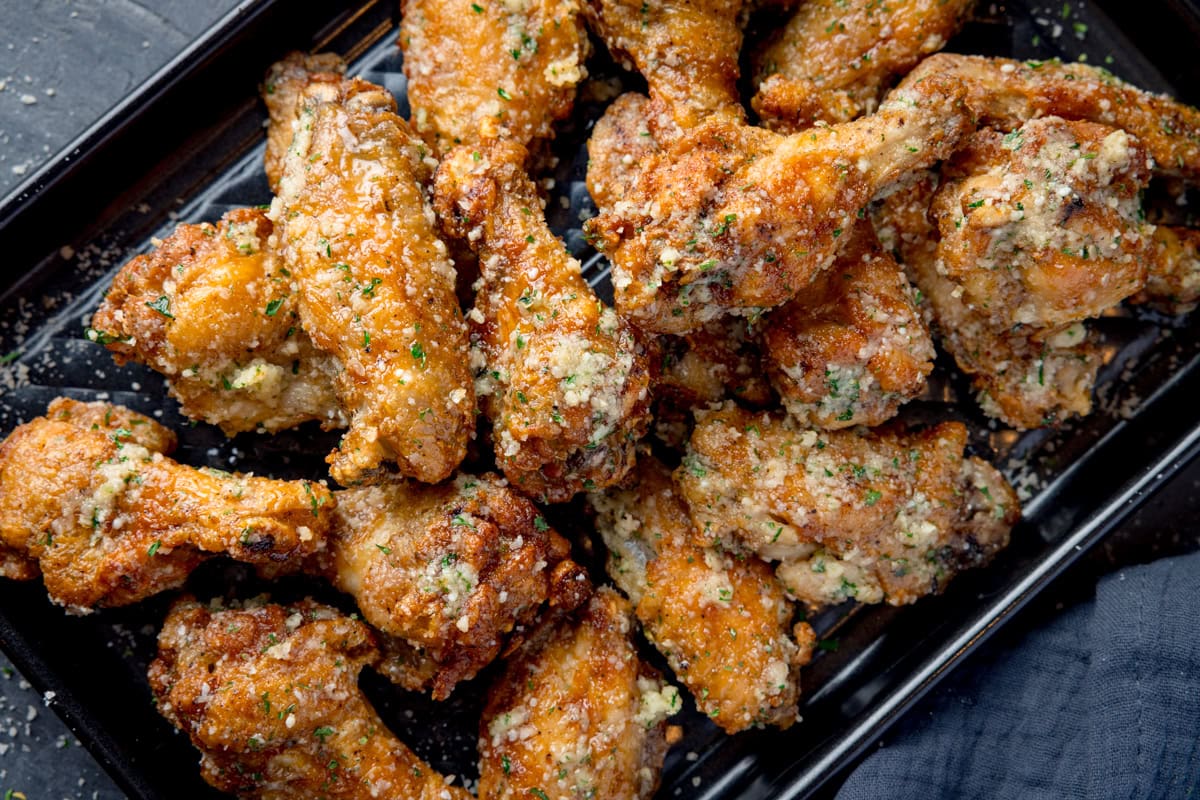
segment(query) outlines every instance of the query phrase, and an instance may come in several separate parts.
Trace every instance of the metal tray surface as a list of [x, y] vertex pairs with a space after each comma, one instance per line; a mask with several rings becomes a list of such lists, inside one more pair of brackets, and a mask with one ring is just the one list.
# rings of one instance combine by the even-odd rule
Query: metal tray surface
[[[263, 114], [254, 87], [269, 64], [289, 49], [330, 49], [351, 56], [353, 71], [394, 91], [407, 115], [400, 53], [394, 44], [398, 2], [362, 2], [320, 11], [269, 0], [242, 3], [205, 36], [5, 200], [0, 209], [0, 251], [8, 255], [0, 281], [0, 392], [0, 434], [43, 411], [52, 396], [109, 399], [156, 416], [181, 433], [179, 461], [284, 477], [325, 477], [324, 455], [337, 437], [309, 427], [271, 437], [247, 434], [228, 441], [214, 427], [189, 425], [166, 395], [161, 377], [142, 367], [117, 368], [104, 349], [83, 339], [84, 326], [117, 268], [180, 221], [214, 220], [230, 208], [267, 202], [270, 195], [261, 167]], [[990, 567], [961, 575], [943, 595], [902, 608], [846, 606], [824, 612], [813, 621], [827, 645], [803, 674], [802, 723], [785, 732], [763, 730], [727, 737], [689, 704], [680, 719], [686, 738], [668, 757], [660, 798], [805, 797], [838, 772], [962, 658], [1200, 452], [1200, 419], [1192, 399], [1200, 392], [1200, 323], [1121, 309], [1101, 320], [1106, 356], [1094, 415], [1056, 430], [1016, 434], [989, 423], [971, 404], [963, 379], [941, 363], [926, 395], [903, 412], [911, 419], [963, 418], [975, 433], [972, 448], [1000, 466], [1028, 498], [1011, 546]], [[171, 595], [83, 617], [68, 617], [47, 601], [41, 583], [0, 582], [0, 644], [132, 798], [219, 797], [198, 778], [198, 753], [155, 712], [144, 677]], [[1022, 58], [1085, 58], [1143, 86], [1199, 102], [1200, 66], [1189, 54], [1200, 37], [1200, 10], [1184, 0], [1130, 6], [1118, 0], [1047, 5], [1024, 1], [981, 5], [976, 19], [949, 49]], [[442, 703], [396, 689], [374, 674], [364, 674], [362, 685], [396, 733], [437, 768], [468, 783], [475, 778], [476, 724], [490, 670]], [[583, 100], [553, 146], [559, 158], [547, 204], [551, 225], [585, 265], [585, 274], [603, 296], [609, 292], [606, 263], [582, 240], [580, 221], [595, 211], [583, 185], [586, 137], [604, 105]], [[311, 595], [348, 607], [344, 597], [303, 578], [267, 587], [238, 565], [217, 560], [197, 571], [187, 588], [201, 596], [251, 596], [267, 589], [278, 599]], [[594, 571], [601, 562], [570, 505], [550, 508], [550, 519], [575, 538]], [[620, 76], [629, 89], [640, 83], [603, 59], [594, 59], [593, 78]], [[643, 647], [648, 659], [666, 667], [650, 647]]]

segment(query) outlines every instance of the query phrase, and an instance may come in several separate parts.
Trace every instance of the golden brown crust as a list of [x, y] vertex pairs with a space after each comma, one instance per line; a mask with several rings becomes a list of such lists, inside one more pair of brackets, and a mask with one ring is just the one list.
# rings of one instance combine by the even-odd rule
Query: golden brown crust
[[569, 544], [548, 526], [534, 505], [511, 490], [495, 475], [474, 476], [459, 474], [454, 480], [435, 486], [396, 482], [338, 492], [334, 529], [321, 571], [339, 588], [353, 595], [365, 619], [385, 634], [405, 640], [436, 667], [425, 675], [436, 699], [445, 699], [458, 681], [469, 679], [497, 656], [514, 627], [532, 625], [547, 601], [559, 611], [570, 610], [585, 600], [591, 588], [584, 570], [569, 559]]
[[649, 425], [649, 372], [646, 355], [633, 327], [602, 305], [580, 274], [580, 266], [546, 225], [534, 185], [524, 171], [524, 150], [514, 143], [499, 141], [453, 150], [441, 164], [436, 178], [435, 205], [450, 233], [466, 241], [479, 253], [482, 277], [471, 319], [476, 388], [485, 414], [492, 420], [497, 463], [516, 489], [549, 502], [563, 502], [585, 488], [608, 486], [621, 479], [633, 464], [635, 444]]
[[532, 797], [579, 798], [621, 798], [648, 800], [656, 790], [667, 745], [665, 717], [679, 709], [678, 692], [662, 682], [655, 669], [639, 661], [632, 642], [633, 620], [629, 604], [612, 590], [602, 587], [579, 613], [577, 619], [544, 623], [509, 662], [504, 673], [491, 688], [480, 725], [480, 768], [479, 797], [483, 800], [514, 800]]
[[1131, 298], [1131, 302], [1148, 304], [1161, 311], [1171, 314], [1182, 314], [1192, 312], [1200, 301], [1200, 230], [1159, 224], [1154, 231], [1146, 285], [1140, 293]]
[[776, 398], [765, 373], [763, 354], [746, 320], [728, 317], [707, 322], [696, 331], [681, 337], [662, 334], [658, 339], [662, 367], [655, 378], [655, 394], [680, 411], [727, 399], [735, 399], [744, 404], [759, 407], [771, 405]]
[[218, 552], [246, 562], [277, 565], [295, 563], [322, 547], [330, 522], [331, 495], [325, 487], [305, 481], [280, 481], [182, 466], [163, 456], [163, 450], [173, 446], [175, 437], [152, 420], [106, 403], [84, 404], [60, 398], [52, 404], [46, 415], [16, 429], [0, 447], [0, 537], [8, 548], [38, 561], [52, 600], [80, 613], [97, 606], [125, 605], [182, 584], [192, 569]]
[[554, 123], [567, 117], [572, 110], [577, 85], [587, 77], [585, 62], [591, 49], [576, 0], [404, 0], [399, 43], [404, 53], [404, 67], [413, 126], [437, 155], [443, 154], [459, 144], [475, 144], [485, 138], [508, 137], [528, 148], [534, 141], [554, 138]]
[[356, 79], [339, 85], [311, 84], [273, 211], [283, 259], [297, 283], [299, 318], [317, 346], [337, 359], [340, 368], [335, 389], [351, 421], [340, 446], [329, 458], [332, 476], [344, 485], [379, 479], [384, 462], [395, 461], [401, 474], [431, 483], [446, 479], [463, 459], [474, 425], [475, 403], [467, 356], [467, 331], [455, 294], [455, 271], [437, 231], [422, 188], [431, 169], [422, 156], [424, 147], [395, 112], [394, 99], [384, 89]]
[[175, 603], [159, 637], [159, 656], [150, 666], [148, 678], [160, 713], [186, 734], [201, 752], [202, 777], [217, 789], [260, 800], [333, 799], [366, 800], [383, 796], [431, 800], [467, 800], [472, 796], [462, 788], [447, 786], [444, 778], [393, 736], [358, 689], [358, 672], [380, 658], [368, 627], [310, 599], [286, 606], [252, 603], [240, 608], [211, 608], [187, 599]]
[[271, 66], [259, 91], [268, 110], [267, 142], [264, 157], [264, 167], [271, 189], [276, 192], [283, 173], [286, 154], [293, 141], [294, 125], [299, 118], [308, 86], [313, 83], [341, 84], [347, 66], [339, 56], [331, 53], [310, 55], [294, 51]]
[[687, 505], [674, 484], [670, 471], [652, 456], [643, 453], [627, 487], [589, 495], [589, 501], [597, 513], [597, 528], [608, 547], [608, 574], [631, 599], [646, 637], [666, 656], [677, 677], [691, 690], [699, 710], [730, 734], [762, 723], [787, 728], [796, 720], [800, 668], [810, 659], [813, 634], [807, 623], [797, 624], [793, 641], [791, 623], [793, 608], [769, 566], [754, 556], [737, 556], [696, 545]]
[[335, 362], [317, 349], [300, 325], [292, 277], [277, 258], [271, 240], [272, 226], [263, 210], [246, 208], [227, 212], [217, 224], [181, 225], [150, 253], [135, 257], [122, 268], [92, 319], [87, 338], [106, 346], [120, 365], [131, 361], [146, 364], [167, 377], [171, 394], [181, 402], [184, 415], [220, 426], [227, 435], [253, 430], [279, 431], [314, 419], [327, 428], [345, 425], [333, 388]]
[[1015, 495], [1002, 476], [979, 458], [964, 458], [967, 430], [961, 423], [947, 422], [919, 432], [887, 429], [822, 432], [807, 430], [785, 415], [748, 412], [729, 405], [700, 415], [676, 481], [691, 510], [698, 544], [749, 549], [768, 559], [782, 561], [776, 573], [793, 597], [817, 607], [850, 599], [899, 605], [940, 590], [958, 570], [982, 564], [1007, 544], [1009, 531], [1020, 514]]
[[587, 144], [588, 156], [586, 179], [587, 189], [598, 209], [606, 211], [627, 194], [650, 159], [660, 148], [655, 122], [657, 106], [644, 95], [633, 92], [626, 92], [615, 99], [596, 123]]

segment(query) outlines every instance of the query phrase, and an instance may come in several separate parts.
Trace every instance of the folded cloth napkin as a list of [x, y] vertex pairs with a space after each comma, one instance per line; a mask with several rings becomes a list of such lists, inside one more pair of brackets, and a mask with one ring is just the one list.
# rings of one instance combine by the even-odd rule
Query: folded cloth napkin
[[878, 799], [991, 798], [1051, 799], [1080, 798], [1200, 798], [1200, 552], [1122, 570], [1099, 581], [1094, 601], [1070, 609], [1021, 638], [990, 641], [940, 687], [908, 713], [880, 747], [854, 770], [837, 795], [838, 800]]

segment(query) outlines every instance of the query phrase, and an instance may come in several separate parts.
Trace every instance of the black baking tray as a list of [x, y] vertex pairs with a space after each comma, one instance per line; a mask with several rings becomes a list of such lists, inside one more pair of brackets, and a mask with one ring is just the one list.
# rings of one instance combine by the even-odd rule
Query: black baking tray
[[[291, 477], [321, 477], [327, 438], [309, 428], [268, 438], [249, 434], [227, 441], [214, 428], [188, 425], [165, 394], [162, 378], [138, 366], [118, 370], [103, 349], [82, 339], [85, 322], [117, 267], [180, 221], [213, 220], [230, 207], [266, 201], [269, 192], [260, 165], [263, 131], [255, 86], [269, 64], [291, 49], [334, 50], [355, 59], [354, 70], [404, 96], [394, 32], [398, 14], [396, 1], [329, 4], [260, 0], [243, 3], [0, 203], [0, 434], [43, 411], [51, 397], [108, 398], [154, 415], [181, 432], [180, 461]], [[967, 400], [962, 380], [942, 364], [926, 396], [904, 413], [917, 418], [961, 417], [975, 430], [973, 448], [994, 460], [1028, 497], [1012, 546], [989, 567], [963, 575], [942, 595], [903, 609], [841, 607], [815, 620], [828, 646], [804, 673], [803, 722], [788, 731], [754, 731], [729, 738], [689, 707], [684, 713], [685, 739], [667, 759], [661, 798], [807, 797], [846, 765], [965, 656], [1200, 453], [1200, 324], [1122, 309], [1099, 321], [1107, 343], [1096, 414], [1060, 429], [1019, 435], [989, 425]], [[217, 797], [199, 778], [196, 751], [155, 712], [143, 675], [171, 596], [84, 617], [68, 617], [47, 601], [41, 585], [0, 581], [0, 645], [131, 798]], [[1085, 58], [1145, 87], [1200, 103], [1200, 62], [1193, 57], [1200, 38], [1200, 9], [1190, 0], [1132, 4], [1119, 0], [1051, 4], [1023, 2], [980, 5], [979, 14], [950, 49], [1023, 58]], [[396, 732], [435, 766], [468, 782], [474, 775], [475, 725], [487, 672], [442, 704], [396, 690], [371, 674], [363, 686]], [[584, 263], [589, 281], [606, 290], [605, 266], [579, 235], [579, 217], [591, 210], [582, 182], [586, 136], [602, 105], [584, 101], [554, 145], [560, 158], [548, 205], [552, 225]], [[260, 589], [244, 569], [214, 561], [196, 574], [188, 587], [202, 595]], [[284, 595], [326, 591], [300, 581], [274, 589]], [[620, 72], [600, 58], [596, 73]], [[550, 510], [569, 528], [568, 512]], [[1187, 218], [1187, 205], [1170, 212]]]

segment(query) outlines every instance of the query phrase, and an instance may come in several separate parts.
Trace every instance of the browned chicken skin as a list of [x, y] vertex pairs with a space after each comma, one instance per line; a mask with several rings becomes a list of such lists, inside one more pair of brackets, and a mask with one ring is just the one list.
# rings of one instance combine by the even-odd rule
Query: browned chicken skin
[[1164, 225], [1158, 225], [1154, 231], [1146, 285], [1140, 293], [1131, 299], [1132, 302], [1148, 304], [1168, 314], [1180, 314], [1192, 312], [1200, 301], [1200, 230]]
[[564, 502], [582, 489], [614, 484], [633, 466], [635, 444], [649, 424], [649, 375], [646, 355], [632, 327], [600, 302], [580, 275], [580, 266], [547, 227], [536, 190], [524, 170], [525, 150], [514, 143], [498, 141], [451, 151], [437, 172], [435, 196], [437, 210], [451, 234], [468, 242], [480, 255], [482, 278], [472, 313], [472, 363], [477, 375], [476, 387], [485, 414], [492, 420], [497, 464], [517, 489], [550, 502]]
[[404, 0], [399, 43], [404, 53], [404, 65], [413, 126], [438, 155], [460, 144], [474, 144], [486, 138], [505, 137], [527, 146], [554, 136], [553, 124], [571, 114], [577, 85], [588, 75], [584, 64], [591, 49], [576, 0]]
[[924, 388], [935, 355], [929, 331], [915, 305], [911, 286], [893, 257], [880, 248], [870, 221], [859, 221], [831, 267], [820, 275], [791, 301], [767, 315], [761, 323], [764, 363], [786, 409], [799, 423], [825, 429], [878, 425], [895, 415], [901, 404], [917, 396]]
[[768, 559], [781, 561], [776, 573], [792, 597], [816, 607], [851, 599], [867, 603], [905, 604], [942, 589], [958, 570], [983, 564], [1007, 544], [1010, 529], [1020, 515], [1014, 491], [996, 470], [976, 457], [963, 458], [968, 432], [961, 423], [946, 422], [919, 432], [887, 429], [822, 432], [808, 430], [783, 414], [744, 411], [730, 405], [701, 414], [676, 480], [690, 508], [699, 545], [749, 549]]
[[667, 745], [665, 718], [681, 708], [677, 690], [663, 683], [655, 670], [638, 659], [632, 640], [634, 622], [629, 604], [610, 588], [601, 588], [573, 620], [544, 623], [508, 663], [504, 673], [491, 688], [480, 726], [480, 766], [479, 797], [483, 800], [515, 800], [529, 798], [621, 798], [625, 800], [648, 800], [656, 790]]
[[193, 568], [218, 553], [255, 564], [293, 564], [323, 548], [330, 523], [331, 494], [322, 486], [306, 481], [281, 481], [183, 466], [164, 456], [175, 447], [175, 435], [152, 420], [118, 406], [58, 398], [45, 415], [15, 429], [0, 447], [0, 537], [6, 550], [37, 562], [52, 600], [80, 614], [98, 606], [124, 605], [181, 585]]
[[455, 270], [439, 237], [422, 186], [430, 178], [422, 144], [395, 113], [395, 101], [387, 91], [357, 79], [339, 84], [311, 83], [272, 211], [284, 261], [297, 285], [300, 320], [318, 348], [336, 357], [340, 370], [336, 384], [339, 400], [349, 416], [349, 430], [329, 460], [333, 477], [344, 485], [379, 479], [385, 462], [395, 461], [401, 474], [431, 483], [446, 479], [463, 459], [474, 425], [475, 403], [469, 366], [467, 332], [455, 294]]
[[964, 22], [976, 0], [832, 0], [807, 0], [755, 57], [755, 79], [759, 89], [751, 103], [767, 127], [784, 132], [802, 130], [817, 122], [842, 123], [874, 111], [890, 80], [909, 71], [924, 57], [942, 48]]
[[436, 672], [404, 681], [408, 688], [424, 688], [427, 681], [436, 699], [445, 699], [458, 681], [469, 679], [496, 657], [515, 626], [533, 624], [546, 601], [557, 611], [570, 610], [584, 601], [592, 588], [583, 569], [569, 559], [569, 544], [549, 527], [536, 508], [493, 475], [477, 477], [461, 474], [453, 480], [436, 486], [397, 482], [336, 492], [335, 522], [327, 551], [319, 556], [320, 570], [340, 589], [353, 595], [365, 619], [385, 634], [402, 639], [436, 665]]
[[261, 94], [268, 111], [267, 143], [264, 158], [264, 168], [272, 190], [277, 191], [283, 174], [287, 151], [291, 147], [308, 88], [312, 83], [325, 83], [335, 87], [343, 82], [346, 66], [339, 56], [329, 53], [313, 55], [294, 52], [270, 67], [261, 88]]
[[470, 793], [452, 785], [402, 743], [386, 727], [357, 686], [359, 670], [378, 661], [379, 654], [370, 630], [363, 624], [310, 600], [288, 605], [247, 603], [243, 608], [212, 608], [187, 599], [176, 602], [159, 636], [159, 655], [149, 668], [149, 681], [160, 713], [185, 733], [201, 752], [202, 777], [217, 789], [257, 800], [365, 800], [388, 796], [416, 800], [470, 800]]
[[947, 156], [971, 124], [965, 115], [944, 113], [962, 93], [954, 84], [934, 78], [920, 88], [941, 98], [938, 102], [896, 91], [875, 115], [852, 122], [784, 137], [761, 129], [712, 120], [684, 133], [655, 156], [622, 200], [587, 224], [612, 264], [617, 308], [638, 326], [655, 332], [684, 334], [723, 314], [753, 315], [788, 301], [831, 263], [861, 209], [877, 191], [906, 174]]
[[597, 512], [597, 527], [608, 549], [608, 575], [630, 597], [647, 638], [666, 656], [676, 675], [692, 692], [699, 710], [730, 734], [762, 723], [787, 728], [796, 720], [800, 668], [810, 660], [815, 637], [810, 626], [802, 622], [791, 628], [793, 609], [769, 566], [753, 556], [737, 556], [696, 545], [687, 505], [674, 484], [670, 471], [650, 454], [642, 454], [627, 487], [589, 495], [590, 504]]
[[292, 278], [277, 257], [271, 239], [272, 225], [262, 210], [246, 208], [228, 212], [217, 224], [181, 225], [150, 253], [133, 258], [119, 273], [93, 317], [87, 338], [107, 346], [119, 365], [132, 361], [146, 364], [167, 377], [171, 394], [181, 402], [183, 414], [219, 426], [228, 435], [251, 430], [279, 431], [314, 419], [328, 429], [346, 425], [334, 392], [335, 361], [316, 349], [300, 324]]

